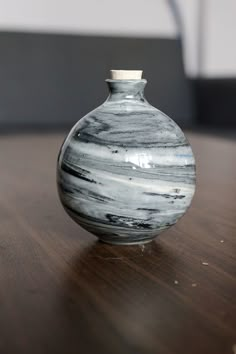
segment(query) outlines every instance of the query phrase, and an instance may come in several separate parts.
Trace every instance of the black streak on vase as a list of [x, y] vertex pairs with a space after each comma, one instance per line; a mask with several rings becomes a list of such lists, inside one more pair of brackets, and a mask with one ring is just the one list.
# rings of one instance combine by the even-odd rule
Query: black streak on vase
[[176, 195], [164, 194], [158, 193], [144, 192], [143, 194], [151, 196], [157, 196], [162, 197], [167, 199], [171, 198], [172, 199], [182, 199], [186, 197], [185, 195]]
[[111, 222], [119, 226], [128, 228], [133, 227], [137, 228], [150, 229], [152, 228], [150, 224], [145, 221], [141, 219], [137, 219], [129, 217], [122, 216], [110, 214], [106, 214], [107, 219]]
[[[62, 163], [61, 168], [63, 171], [78, 178], [88, 182], [97, 184], [99, 182], [97, 182], [93, 179], [91, 179], [87, 177], [86, 177], [84, 172], [81, 172], [76, 170], [71, 167], [70, 167], [64, 163]], [[89, 173], [91, 172], [86, 172]], [[101, 184], [100, 182], [99, 184]]]

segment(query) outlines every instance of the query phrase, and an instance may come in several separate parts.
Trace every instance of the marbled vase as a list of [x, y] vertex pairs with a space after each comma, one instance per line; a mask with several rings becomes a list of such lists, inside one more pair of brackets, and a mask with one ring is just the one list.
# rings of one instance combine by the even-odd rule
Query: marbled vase
[[149, 104], [144, 97], [145, 79], [134, 80], [106, 80], [110, 91], [108, 98], [102, 105], [85, 116], [75, 125], [62, 145], [58, 158], [57, 177], [59, 195], [66, 212], [81, 226], [97, 236], [104, 242], [115, 244], [132, 244], [149, 242], [160, 233], [176, 223], [190, 205], [195, 189], [195, 162], [191, 148], [184, 134], [174, 121], [160, 111]]

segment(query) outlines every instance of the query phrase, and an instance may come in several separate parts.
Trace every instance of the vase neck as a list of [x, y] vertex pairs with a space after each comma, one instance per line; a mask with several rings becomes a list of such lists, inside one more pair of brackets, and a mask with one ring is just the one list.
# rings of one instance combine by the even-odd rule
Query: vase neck
[[147, 82], [145, 79], [135, 80], [113, 80], [110, 79], [106, 80], [107, 84], [108, 84], [109, 90], [109, 95], [107, 101], [118, 101], [125, 100], [140, 101], [144, 101], [144, 89]]

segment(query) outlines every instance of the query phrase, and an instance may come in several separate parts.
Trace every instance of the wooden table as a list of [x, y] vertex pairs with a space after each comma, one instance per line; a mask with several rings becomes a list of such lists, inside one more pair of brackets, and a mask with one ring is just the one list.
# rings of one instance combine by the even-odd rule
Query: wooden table
[[197, 159], [198, 185], [192, 207], [176, 226], [164, 233], [152, 243], [144, 246], [112, 246], [99, 243], [96, 238], [80, 228], [65, 214], [58, 200], [55, 179], [56, 156], [64, 134], [5, 136], [0, 137], [0, 159], [1, 163], [0, 182], [0, 354], [66, 354], [79, 353], [124, 354], [128, 353], [139, 354], [232, 354], [236, 349], [236, 197], [236, 142], [203, 135], [188, 135]]

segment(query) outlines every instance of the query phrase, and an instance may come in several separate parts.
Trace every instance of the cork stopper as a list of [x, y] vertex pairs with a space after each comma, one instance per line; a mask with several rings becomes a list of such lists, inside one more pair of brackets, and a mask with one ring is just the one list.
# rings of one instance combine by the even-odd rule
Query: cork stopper
[[112, 80], [138, 80], [142, 79], [142, 70], [110, 70], [110, 76]]

